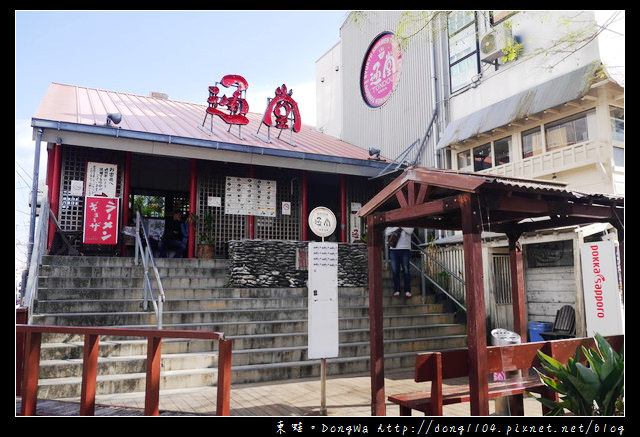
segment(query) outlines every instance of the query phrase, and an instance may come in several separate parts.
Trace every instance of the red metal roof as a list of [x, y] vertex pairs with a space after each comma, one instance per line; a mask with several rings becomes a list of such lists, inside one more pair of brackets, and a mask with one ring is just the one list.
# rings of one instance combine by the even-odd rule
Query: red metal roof
[[[138, 132], [241, 145], [245, 146], [283, 150], [295, 152], [370, 161], [368, 151], [364, 149], [319, 132], [312, 126], [302, 124], [300, 132], [291, 135], [291, 131], [282, 131], [281, 139], [277, 139], [279, 129], [271, 128], [270, 142], [266, 142], [267, 134], [267, 126], [261, 123], [262, 114], [248, 113], [249, 124], [242, 127], [240, 140], [237, 126], [232, 126], [229, 133], [229, 125], [216, 116], [208, 116], [204, 124], [206, 106], [203, 105], [76, 86], [52, 83], [35, 114], [34, 119], [71, 123], [89, 126], [105, 126], [107, 114], [118, 112], [123, 116], [117, 128]], [[213, 130], [210, 129], [213, 117]]]

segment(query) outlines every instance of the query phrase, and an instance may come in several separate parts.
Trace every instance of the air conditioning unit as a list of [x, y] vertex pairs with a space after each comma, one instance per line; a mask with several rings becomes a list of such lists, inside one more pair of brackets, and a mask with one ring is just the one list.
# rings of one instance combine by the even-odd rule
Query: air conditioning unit
[[512, 38], [510, 30], [503, 27], [495, 28], [480, 36], [480, 49], [482, 61], [492, 62], [500, 57], [504, 56], [503, 49], [507, 47]]

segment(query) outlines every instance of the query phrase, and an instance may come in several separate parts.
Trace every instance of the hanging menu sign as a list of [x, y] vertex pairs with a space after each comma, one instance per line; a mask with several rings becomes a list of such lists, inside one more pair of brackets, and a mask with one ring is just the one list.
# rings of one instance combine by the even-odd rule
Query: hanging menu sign
[[119, 199], [99, 196], [85, 196], [85, 212], [84, 217], [83, 240], [83, 244], [96, 244], [115, 245], [118, 241], [118, 215]]
[[225, 200], [225, 214], [245, 215], [249, 215], [265, 217], [276, 217], [276, 181], [251, 178], [231, 177], [226, 177]]
[[113, 164], [94, 162], [88, 162], [86, 172], [86, 191], [85, 196], [95, 196], [116, 197], [117, 165]]

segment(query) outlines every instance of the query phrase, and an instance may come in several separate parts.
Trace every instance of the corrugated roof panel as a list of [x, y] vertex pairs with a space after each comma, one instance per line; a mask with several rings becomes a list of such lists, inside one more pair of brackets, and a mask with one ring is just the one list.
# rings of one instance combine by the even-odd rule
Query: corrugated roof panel
[[595, 73], [600, 66], [600, 63], [592, 63], [527, 90], [454, 121], [448, 124], [436, 147], [438, 149], [445, 147], [498, 127], [503, 126], [511, 122], [581, 97], [587, 93], [595, 78]]

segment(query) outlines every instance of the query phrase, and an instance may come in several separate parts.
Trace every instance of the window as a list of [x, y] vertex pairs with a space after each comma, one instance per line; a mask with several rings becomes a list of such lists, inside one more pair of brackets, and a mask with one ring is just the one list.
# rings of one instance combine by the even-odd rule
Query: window
[[542, 142], [542, 137], [540, 127], [536, 127], [536, 128], [525, 131], [521, 133], [522, 141], [522, 150], [523, 158], [530, 157], [534, 155], [541, 154], [544, 150]]
[[449, 49], [450, 78], [451, 86], [451, 91], [455, 91], [465, 86], [470, 83], [473, 77], [479, 73], [476, 15], [474, 11], [454, 11], [449, 14], [448, 21]]
[[547, 150], [551, 150], [589, 140], [591, 131], [593, 137], [595, 133], [595, 111], [579, 114], [550, 123], [545, 126], [546, 146]]
[[614, 165], [620, 167], [624, 167], [624, 149], [619, 147], [613, 147], [613, 151]]
[[462, 170], [467, 171], [473, 170], [473, 164], [471, 158], [471, 150], [467, 150], [462, 152], [458, 153], [457, 158], [457, 166], [458, 170]]
[[491, 153], [491, 142], [473, 149], [473, 161], [474, 171], [479, 171], [493, 167]]
[[624, 109], [622, 108], [611, 106], [610, 109], [610, 115], [612, 130], [612, 139], [615, 141], [624, 141]]
[[495, 165], [497, 166], [510, 163], [511, 137], [507, 137], [502, 139], [501, 139], [494, 142], [494, 149]]

